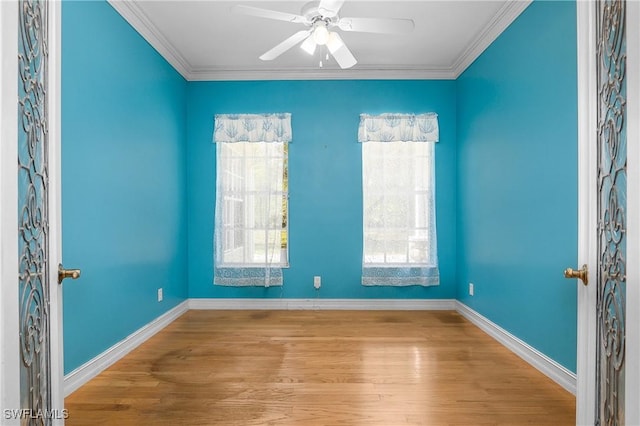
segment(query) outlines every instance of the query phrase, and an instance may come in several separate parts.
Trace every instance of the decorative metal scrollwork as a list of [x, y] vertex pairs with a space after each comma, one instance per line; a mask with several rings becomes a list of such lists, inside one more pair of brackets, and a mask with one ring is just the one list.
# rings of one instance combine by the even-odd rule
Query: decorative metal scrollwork
[[48, 107], [47, 102], [48, 80], [48, 51], [47, 42], [48, 20], [48, 7], [46, 1], [19, 1], [18, 96], [18, 135], [19, 283], [20, 352], [21, 356], [20, 381], [20, 392], [21, 408], [31, 415], [22, 418], [22, 424], [45, 425], [52, 423], [46, 414], [51, 410], [49, 303], [49, 273], [48, 162]]
[[625, 351], [626, 249], [627, 134], [626, 129], [626, 2], [618, 0], [602, 0], [596, 2], [597, 69], [598, 98], [597, 102], [598, 136], [598, 243], [599, 263], [597, 273], [597, 321], [598, 333], [596, 389], [596, 425], [624, 425], [625, 373]]

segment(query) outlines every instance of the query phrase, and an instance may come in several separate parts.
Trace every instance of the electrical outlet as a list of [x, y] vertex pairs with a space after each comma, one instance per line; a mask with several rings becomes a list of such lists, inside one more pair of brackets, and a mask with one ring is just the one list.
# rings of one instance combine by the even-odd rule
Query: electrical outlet
[[321, 277], [319, 276], [314, 276], [314, 287], [315, 289], [319, 289], [321, 286]]
[[473, 283], [469, 283], [469, 295], [472, 296], [474, 295], [474, 285]]
[[160, 287], [157, 291], [157, 298], [158, 302], [161, 302], [163, 299], [163, 289], [161, 288]]

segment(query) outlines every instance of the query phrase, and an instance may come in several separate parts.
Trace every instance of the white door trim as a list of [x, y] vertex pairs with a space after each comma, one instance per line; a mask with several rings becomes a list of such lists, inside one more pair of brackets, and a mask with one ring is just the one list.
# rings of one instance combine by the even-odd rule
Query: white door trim
[[[62, 286], [57, 283], [58, 273], [58, 263], [62, 261], [61, 206], [61, 51], [61, 1], [50, 1], [49, 6], [49, 32], [48, 37], [49, 59], [49, 98], [49, 163], [49, 234], [50, 256], [49, 262], [50, 304], [50, 343], [51, 365], [51, 405], [54, 410], [64, 410], [64, 395], [63, 328]], [[53, 425], [64, 425], [64, 417], [60, 411], [53, 418]]]
[[20, 360], [19, 356], [18, 315], [18, 260], [17, 167], [17, 126], [18, 120], [17, 101], [18, 97], [17, 86], [18, 77], [17, 60], [18, 32], [18, 3], [0, 1], [0, 26], [2, 33], [0, 40], [0, 184], [0, 281], [0, 340], [0, 402], [1, 424], [20, 425], [19, 419], [5, 419], [5, 409], [20, 409], [20, 396], [18, 392], [20, 380], [18, 367]]
[[595, 310], [596, 300], [595, 272], [597, 245], [595, 232], [597, 220], [595, 213], [597, 209], [597, 201], [596, 194], [597, 180], [596, 161], [597, 157], [595, 132], [597, 120], [596, 106], [595, 31], [595, 10], [594, 1], [577, 2], [578, 109], [578, 263], [576, 268], [586, 264], [590, 266], [589, 277], [590, 285], [586, 286], [577, 280], [578, 313], [577, 324], [577, 381], [576, 404], [576, 424], [581, 425], [593, 425], [595, 413], [595, 356], [596, 314]]
[[627, 10], [627, 117], [627, 243], [626, 332], [626, 367], [625, 420], [628, 425], [640, 424], [640, 365], [638, 361], [640, 357], [640, 287], [640, 220], [640, 25], [640, 1], [627, 1]]

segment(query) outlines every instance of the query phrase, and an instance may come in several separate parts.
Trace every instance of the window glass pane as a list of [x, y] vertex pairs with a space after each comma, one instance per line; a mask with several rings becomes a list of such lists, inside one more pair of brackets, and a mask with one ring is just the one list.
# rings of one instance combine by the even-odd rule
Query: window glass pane
[[416, 232], [409, 237], [409, 261], [414, 263], [428, 264], [429, 241], [424, 230]]
[[394, 264], [407, 262], [408, 246], [407, 235], [408, 233], [406, 229], [390, 229], [384, 233], [386, 257], [385, 263], [390, 263]]
[[413, 199], [414, 203], [413, 204], [411, 223], [413, 224], [415, 228], [426, 228], [428, 225], [428, 199], [427, 193], [419, 193], [414, 194]]
[[288, 197], [287, 144], [279, 143], [237, 142], [239, 143], [218, 143], [217, 160], [219, 186], [218, 202], [222, 204], [215, 209], [222, 215], [216, 219], [216, 227], [221, 226], [225, 229], [220, 232], [222, 263], [231, 263], [235, 266], [249, 265], [264, 265], [266, 261], [285, 264], [288, 244], [287, 221]]
[[429, 261], [430, 243], [428, 229], [432, 220], [432, 207], [431, 178], [433, 165], [431, 153], [433, 148], [431, 144], [420, 142], [390, 142], [378, 143], [367, 142], [362, 144], [363, 154], [363, 186], [364, 260], [365, 264], [425, 264]]
[[364, 243], [365, 249], [364, 258], [366, 263], [374, 263], [379, 264], [384, 263], [385, 259], [385, 241], [381, 233], [371, 230], [365, 234], [365, 239]]
[[402, 151], [407, 151], [403, 148], [405, 143], [398, 143], [398, 146], [393, 146], [397, 144], [386, 144], [393, 148], [397, 148], [398, 152], [393, 149], [387, 149], [385, 153], [386, 157], [384, 161], [383, 177], [384, 181], [383, 186], [386, 193], [391, 192], [395, 193], [399, 192], [403, 192], [408, 189], [411, 182], [409, 173], [412, 172], [407, 165], [407, 155], [400, 155]]
[[225, 229], [225, 242], [228, 245], [225, 247], [223, 255], [225, 263], [232, 263], [236, 264], [243, 263], [244, 250], [243, 239], [243, 234], [238, 234], [238, 229], [227, 228], [229, 229]]
[[247, 151], [247, 156], [251, 156], [261, 158], [265, 157], [267, 154], [267, 150], [269, 143], [260, 142], [256, 143], [245, 143]]
[[[414, 177], [413, 177], [415, 185], [416, 190], [421, 191], [427, 191], [430, 187], [430, 177], [431, 173], [428, 167], [416, 167], [414, 170]], [[426, 162], [426, 158], [424, 161]]]
[[269, 158], [264, 161], [264, 165], [262, 166], [265, 170], [264, 174], [266, 179], [268, 179], [271, 184], [269, 187], [271, 192], [283, 190], [283, 167], [282, 160], [277, 158]]
[[231, 201], [232, 207], [231, 214], [232, 216], [229, 221], [236, 229], [240, 229], [245, 226], [245, 203], [243, 199], [238, 197], [233, 197]]
[[266, 241], [265, 243], [266, 234], [263, 229], [259, 229], [255, 230], [246, 230], [245, 232], [248, 238], [247, 245], [248, 246], [247, 253], [247, 257], [246, 262], [255, 264], [256, 263], [260, 264], [264, 264], [266, 259]]
[[383, 213], [384, 223], [385, 227], [390, 228], [396, 228], [401, 227], [406, 228], [413, 225], [409, 223], [412, 204], [409, 194], [403, 193], [394, 193], [390, 191], [385, 197]]
[[281, 230], [271, 230], [267, 232], [267, 255], [269, 260], [276, 263], [281, 261], [282, 248], [281, 247]]
[[365, 197], [364, 204], [364, 220], [365, 228], [379, 228], [384, 226], [383, 214], [384, 208], [384, 199], [383, 195], [379, 194], [370, 194]]

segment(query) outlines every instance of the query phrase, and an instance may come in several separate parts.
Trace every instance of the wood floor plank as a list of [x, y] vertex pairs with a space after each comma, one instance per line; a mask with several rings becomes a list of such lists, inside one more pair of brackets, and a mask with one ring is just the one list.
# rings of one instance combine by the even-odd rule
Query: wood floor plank
[[69, 413], [66, 425], [283, 425], [364, 425], [368, 426], [437, 425], [575, 425], [575, 398], [455, 312], [449, 311], [190, 311], [64, 400]]

